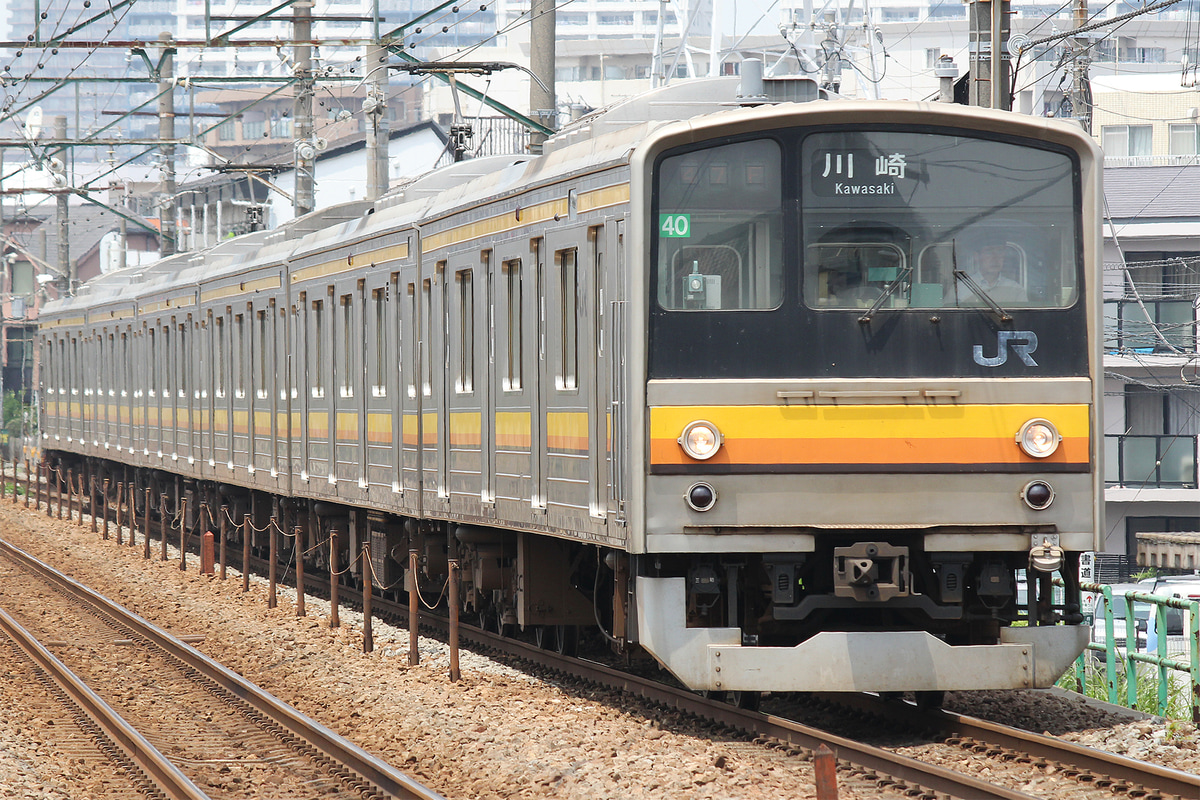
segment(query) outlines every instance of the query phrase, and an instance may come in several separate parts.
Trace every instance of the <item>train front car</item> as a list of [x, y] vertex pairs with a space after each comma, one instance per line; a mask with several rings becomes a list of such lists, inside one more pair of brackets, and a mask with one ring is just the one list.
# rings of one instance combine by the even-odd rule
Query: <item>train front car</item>
[[644, 376], [643, 423], [631, 427], [644, 481], [631, 528], [637, 639], [690, 688], [717, 691], [939, 691], [1049, 686], [1086, 645], [1077, 575], [1079, 554], [1098, 547], [1100, 505], [1098, 291], [1100, 160], [1092, 140], [1074, 126], [1012, 114], [927, 104], [817, 102], [728, 112], [659, 131], [633, 159], [632, 216], [641, 222], [631, 248], [646, 259], [630, 295], [644, 310], [645, 360], [631, 352], [631, 374]]

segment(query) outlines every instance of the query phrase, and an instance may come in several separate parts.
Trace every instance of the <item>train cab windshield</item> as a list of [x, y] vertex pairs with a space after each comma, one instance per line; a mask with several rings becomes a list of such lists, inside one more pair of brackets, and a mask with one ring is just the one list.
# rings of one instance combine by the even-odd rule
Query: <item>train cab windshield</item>
[[[785, 264], [798, 262], [803, 305], [817, 311], [874, 308], [926, 310], [987, 307], [1052, 309], [1072, 307], [1080, 295], [1075, 167], [1067, 153], [988, 139], [919, 131], [851, 130], [811, 132], [794, 145], [769, 137], [725, 144], [666, 157], [659, 162], [656, 297], [664, 311], [764, 311], [780, 308], [788, 284]], [[798, 260], [785, 257], [785, 227], [799, 230]], [[785, 196], [797, 185], [799, 219], [789, 218]], [[798, 164], [796, 182], [786, 180], [784, 163]], [[784, 157], [788, 146], [795, 147], [794, 159]]]
[[1073, 167], [1069, 156], [1058, 152], [960, 136], [890, 131], [817, 132], [805, 138], [800, 149], [805, 179], [801, 181], [804, 293], [805, 304], [815, 308], [871, 307], [877, 303], [887, 308], [946, 309], [984, 305], [1011, 308], [1061, 308], [1073, 305], [1078, 295]]

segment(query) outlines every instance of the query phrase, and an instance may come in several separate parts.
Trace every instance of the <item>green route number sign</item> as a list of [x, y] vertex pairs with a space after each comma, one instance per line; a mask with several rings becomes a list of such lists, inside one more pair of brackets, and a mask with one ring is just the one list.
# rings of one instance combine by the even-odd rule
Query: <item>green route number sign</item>
[[660, 233], [663, 238], [690, 238], [691, 233], [690, 220], [690, 214], [660, 214]]

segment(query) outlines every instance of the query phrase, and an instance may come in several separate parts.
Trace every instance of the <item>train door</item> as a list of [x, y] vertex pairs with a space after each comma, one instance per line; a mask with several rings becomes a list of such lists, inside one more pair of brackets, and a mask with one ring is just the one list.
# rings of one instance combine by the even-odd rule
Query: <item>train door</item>
[[578, 525], [585, 522], [590, 504], [591, 484], [589, 408], [594, 397], [591, 389], [594, 354], [589, 320], [594, 303], [587, 293], [593, 281], [595, 246], [590, 228], [580, 225], [554, 231], [545, 238], [543, 298], [546, 319], [542, 333], [546, 352], [543, 359], [542, 414], [546, 426], [544, 438], [546, 501], [568, 512]]
[[419, 319], [421, 332], [420, 397], [419, 428], [421, 476], [424, 510], [439, 508], [449, 499], [445, 476], [446, 461], [444, 455], [446, 414], [438, 411], [445, 408], [446, 396], [445, 385], [446, 337], [443, 333], [447, 320], [443, 291], [446, 261], [438, 261], [433, 270], [422, 277]]
[[545, 388], [548, 377], [547, 372], [548, 368], [546, 332], [547, 318], [545, 273], [546, 269], [545, 239], [535, 238], [530, 241], [530, 253], [533, 264], [532, 301], [531, 306], [536, 311], [532, 314], [533, 344], [528, 356], [533, 361], [528, 372], [532, 379], [530, 400], [531, 410], [530, 418], [531, 478], [530, 505], [534, 514], [546, 513], [547, 505], [547, 460]]
[[148, 455], [162, 457], [162, 403], [164, 371], [162, 365], [162, 338], [157, 321], [151, 321], [147, 328], [149, 356], [146, 368], [146, 382], [148, 398], [146, 434]]
[[607, 518], [609, 445], [607, 416], [610, 384], [607, 378], [610, 357], [604, 331], [609, 293], [606, 280], [610, 264], [609, 259], [616, 227], [614, 220], [607, 220], [604, 225], [591, 227], [588, 232], [590, 275], [587, 282], [591, 313], [588, 322], [588, 348], [591, 353], [591, 365], [587, 372], [590, 385], [587, 393], [588, 407], [589, 516], [603, 521]]
[[337, 286], [333, 299], [335, 317], [333, 321], [334, 334], [333, 349], [334, 379], [330, 394], [332, 398], [331, 428], [333, 436], [331, 443], [334, 460], [333, 476], [339, 485], [356, 486], [361, 479], [359, 454], [361, 409], [361, 392], [356, 390], [361, 384], [362, 333], [358, 314], [362, 304], [361, 290], [353, 281]]
[[529, 251], [516, 242], [505, 242], [493, 250], [495, 297], [492, 303], [495, 368], [492, 372], [491, 432], [492, 494], [497, 517], [507, 520], [523, 520], [529, 516], [529, 499], [532, 493], [532, 364], [537, 363], [530, 353], [536, 343], [531, 331], [533, 302]]
[[[401, 463], [401, 488], [406, 498], [406, 505], [415, 505], [419, 516], [423, 507], [422, 430], [421, 410], [424, 404], [424, 341], [421, 320], [424, 294], [423, 281], [414, 271], [406, 283], [401, 313], [401, 357], [399, 366], [404, 393], [401, 410], [403, 449]], [[415, 496], [415, 502], [409, 500], [410, 495]]]
[[249, 416], [252, 433], [250, 438], [251, 454], [249, 460], [253, 473], [264, 471], [271, 475], [275, 474], [276, 407], [278, 394], [276, 365], [277, 361], [275, 311], [275, 299], [259, 303], [252, 309], [251, 316], [253, 328], [250, 352], [250, 386], [247, 391], [251, 410]]
[[627, 354], [625, 280], [627, 265], [625, 255], [625, 220], [617, 219], [608, 229], [612, 238], [612, 246], [607, 251], [613, 268], [608, 274], [608, 288], [611, 299], [608, 304], [609, 358], [607, 367], [610, 381], [609, 400], [610, 431], [609, 438], [609, 477], [610, 493], [608, 510], [619, 524], [625, 521], [627, 453], [627, 397], [626, 372]]
[[479, 274], [484, 288], [482, 307], [476, 311], [479, 346], [476, 355], [477, 372], [475, 382], [480, 420], [479, 444], [480, 448], [480, 500], [485, 514], [493, 513], [495, 501], [495, 417], [492, 412], [493, 378], [495, 359], [495, 275], [491, 249], [481, 252]]
[[133, 374], [134, 368], [131, 349], [132, 329], [127, 325], [119, 334], [120, 344], [119, 355], [122, 375], [119, 396], [119, 432], [118, 439], [119, 445], [132, 452], [133, 446], [132, 407], [135, 386]]
[[479, 315], [483, 305], [479, 300], [480, 287], [486, 284], [486, 263], [480, 260], [479, 251], [471, 250], [449, 258], [445, 274], [446, 325], [444, 329], [448, 366], [445, 383], [447, 420], [444, 427], [447, 437], [441, 452], [447, 458], [443, 475], [452, 510], [457, 513], [479, 514], [482, 491], [483, 433], [480, 382], [478, 370], [479, 334], [483, 329]]
[[176, 447], [179, 458], [186, 459], [188, 463], [193, 463], [192, 435], [196, 424], [193, 397], [193, 364], [195, 355], [193, 318], [189, 313], [178, 328], [178, 387], [177, 392]]
[[364, 315], [363, 346], [366, 362], [363, 377], [362, 395], [366, 410], [366, 420], [362, 428], [360, 446], [363, 460], [362, 471], [370, 495], [383, 498], [391, 486], [395, 460], [399, 455], [399, 449], [393, 450], [393, 420], [389, 411], [394, 395], [390, 379], [394, 372], [390, 365], [393, 361], [391, 335], [395, 326], [388, 323], [392, 318], [395, 302], [390, 274], [384, 273], [370, 276], [366, 282]]

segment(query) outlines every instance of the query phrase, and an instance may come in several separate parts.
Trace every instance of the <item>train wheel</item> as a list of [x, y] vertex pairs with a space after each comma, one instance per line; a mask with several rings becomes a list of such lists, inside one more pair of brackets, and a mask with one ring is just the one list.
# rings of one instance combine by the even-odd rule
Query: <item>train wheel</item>
[[737, 707], [743, 709], [757, 711], [761, 704], [762, 692], [752, 691], [734, 691], [728, 693], [728, 702]]
[[556, 642], [555, 627], [544, 625], [537, 625], [534, 630], [534, 637], [536, 646], [540, 649], [545, 650], [551, 650]]
[[943, 706], [945, 695], [945, 691], [921, 691], [914, 693], [915, 702], [918, 708], [924, 710], [932, 710], [939, 709]]
[[726, 702], [726, 692], [717, 690], [701, 690], [697, 693], [706, 699], [712, 700], [716, 702]]
[[572, 625], [558, 625], [554, 627], [554, 649], [558, 654], [573, 657], [578, 654], [579, 631], [578, 626]]

